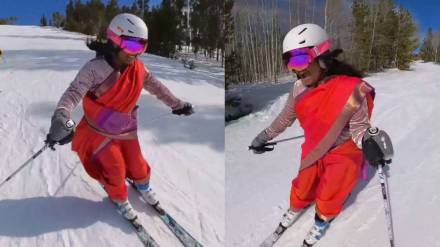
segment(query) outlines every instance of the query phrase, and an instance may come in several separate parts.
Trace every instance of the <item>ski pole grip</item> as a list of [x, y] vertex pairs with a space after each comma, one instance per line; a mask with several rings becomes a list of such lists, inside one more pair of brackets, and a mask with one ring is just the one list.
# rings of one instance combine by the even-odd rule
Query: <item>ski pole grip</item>
[[273, 146], [277, 145], [278, 142], [268, 142], [263, 145], [264, 147], [269, 146]]
[[268, 145], [265, 144], [264, 146], [260, 147], [258, 147], [248, 146], [248, 150], [253, 150], [263, 152], [269, 151], [273, 151], [274, 149], [273, 144], [272, 146]]
[[365, 133], [363, 137], [362, 144], [362, 148], [364, 156], [368, 161], [370, 165], [377, 166], [382, 164], [390, 164], [392, 160], [394, 153], [393, 147], [391, 139], [387, 133], [383, 130], [381, 130], [376, 127], [370, 127]]

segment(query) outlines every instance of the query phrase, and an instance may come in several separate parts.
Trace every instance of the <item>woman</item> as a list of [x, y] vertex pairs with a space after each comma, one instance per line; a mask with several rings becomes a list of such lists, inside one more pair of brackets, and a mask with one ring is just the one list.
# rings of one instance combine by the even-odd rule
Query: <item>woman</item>
[[302, 145], [301, 163], [297, 177], [293, 179], [290, 196], [290, 207], [284, 215], [280, 225], [285, 228], [289, 227], [296, 219], [301, 211], [308, 207], [311, 203], [316, 202], [315, 224], [304, 240], [303, 246], [312, 246], [323, 235], [329, 224], [340, 212], [345, 201], [356, 184], [363, 160], [362, 147], [362, 138], [365, 132], [370, 126], [369, 120], [373, 106], [374, 89], [361, 79], [362, 75], [349, 65], [337, 60], [336, 56], [343, 50], [330, 51], [331, 44], [327, 34], [322, 28], [314, 24], [302, 24], [289, 31], [283, 41], [283, 60], [289, 71], [295, 73], [299, 79], [295, 83], [288, 97], [285, 107], [275, 120], [253, 140], [251, 147], [255, 153], [261, 153], [265, 151], [265, 143], [271, 140], [281, 133], [297, 119], [304, 130], [305, 141]]
[[[152, 205], [157, 205], [158, 201], [149, 185], [150, 173], [150, 167], [142, 155], [137, 136], [136, 104], [143, 88], [150, 92], [172, 109], [172, 114], [189, 115], [193, 113], [192, 105], [176, 98], [167, 88], [154, 78], [138, 57], [147, 49], [148, 31], [146, 24], [137, 16], [130, 14], [119, 14], [113, 18], [107, 30], [107, 43], [95, 41], [87, 44], [89, 48], [96, 51], [97, 57], [85, 64], [61, 98], [53, 115], [50, 130], [46, 141], [51, 148], [56, 144], [65, 144], [72, 141], [72, 150], [76, 151], [87, 173], [103, 185], [110, 198], [117, 206], [122, 215], [128, 219], [134, 219], [135, 215], [128, 200], [127, 189], [125, 182], [126, 177], [132, 179], [145, 200]], [[71, 112], [83, 100], [84, 115], [74, 133]]]

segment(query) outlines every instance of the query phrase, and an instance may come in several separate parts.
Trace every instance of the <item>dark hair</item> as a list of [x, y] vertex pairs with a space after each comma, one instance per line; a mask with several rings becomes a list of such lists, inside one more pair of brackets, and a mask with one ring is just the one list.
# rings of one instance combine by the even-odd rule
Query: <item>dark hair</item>
[[362, 78], [364, 76], [361, 71], [358, 70], [351, 65], [345, 62], [341, 61], [337, 59], [337, 56], [343, 52], [343, 50], [341, 49], [336, 49], [332, 51], [319, 56], [319, 60], [324, 63], [325, 67], [324, 71], [324, 75], [325, 77], [333, 75], [344, 75]]
[[114, 44], [114, 43], [109, 40], [103, 41], [104, 40], [92, 39], [88, 39], [86, 42], [87, 47], [91, 50], [95, 51], [96, 53], [96, 57], [100, 57], [100, 56], [104, 57], [108, 60], [113, 57], [116, 53], [120, 51], [120, 48]]

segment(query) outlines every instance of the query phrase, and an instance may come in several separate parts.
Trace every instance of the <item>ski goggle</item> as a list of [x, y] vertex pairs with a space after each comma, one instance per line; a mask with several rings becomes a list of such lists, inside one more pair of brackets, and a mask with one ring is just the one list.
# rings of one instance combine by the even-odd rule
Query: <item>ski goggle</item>
[[142, 54], [146, 50], [148, 42], [147, 40], [139, 38], [126, 36], [119, 36], [109, 29], [107, 31], [107, 35], [108, 39], [109, 39], [121, 48], [124, 52], [129, 54], [131, 55], [135, 55]]
[[312, 47], [307, 47], [295, 49], [284, 53], [282, 57], [284, 63], [289, 71], [295, 72], [296, 71], [301, 71], [307, 68], [314, 59], [327, 51], [331, 48], [331, 40], [327, 40], [322, 43], [316, 46]]

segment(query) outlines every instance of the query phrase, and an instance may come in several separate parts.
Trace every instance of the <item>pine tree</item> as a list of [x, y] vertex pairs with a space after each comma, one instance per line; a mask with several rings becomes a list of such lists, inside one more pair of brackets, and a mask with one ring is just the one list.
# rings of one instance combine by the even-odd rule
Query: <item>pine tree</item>
[[413, 60], [413, 53], [415, 49], [416, 49], [418, 45], [418, 41], [416, 37], [416, 27], [413, 19], [409, 11], [407, 10], [401, 5], [398, 12], [398, 33], [396, 45], [395, 50], [394, 48], [395, 54], [395, 59], [394, 63], [397, 68], [403, 70], [409, 69], [410, 62]]
[[60, 28], [60, 27], [64, 27], [65, 21], [65, 17], [59, 12], [54, 12], [52, 15], [52, 22], [53, 26]]
[[4, 18], [0, 18], [0, 25], [13, 25], [17, 22], [18, 18], [14, 16], [12, 17]]
[[[138, 12], [138, 16], [145, 20], [147, 20], [148, 14], [150, 10], [149, 7], [149, 0], [137, 0], [136, 3], [137, 10]], [[142, 8], [143, 6], [143, 10], [142, 12]], [[143, 12], [143, 17], [142, 15]]]
[[40, 26], [47, 26], [48, 25], [47, 20], [44, 14], [40, 19]]
[[353, 60], [356, 67], [363, 71], [369, 71], [369, 59], [370, 61], [369, 53], [371, 42], [372, 24], [371, 19], [370, 10], [369, 6], [362, 1], [355, 1], [352, 6], [353, 24], [352, 37], [353, 35]]
[[90, 0], [84, 5], [84, 9], [81, 10], [84, 16], [85, 27], [84, 32], [90, 35], [98, 35], [98, 37], [105, 37], [105, 31], [108, 25], [106, 18], [105, 7], [101, 0]]
[[420, 50], [421, 54], [421, 59], [425, 61], [426, 62], [434, 61], [434, 49], [432, 43], [433, 45], [433, 32], [431, 27], [429, 27], [428, 31], [424, 40], [422, 46]]
[[224, 19], [224, 0], [191, 0], [191, 6], [192, 8], [190, 24], [192, 29], [192, 43], [194, 54], [201, 50], [205, 51], [205, 55], [212, 57], [215, 50], [221, 50], [224, 45], [223, 41]]
[[239, 64], [239, 58], [237, 55], [234, 45], [235, 42], [234, 37], [234, 22], [232, 14], [232, 9], [234, 4], [234, 0], [225, 0], [225, 29], [224, 33], [225, 51], [225, 82], [227, 89], [230, 85], [238, 82]]
[[439, 31], [436, 35], [436, 39], [435, 54], [435, 59], [434, 59], [436, 63], [440, 63], [440, 34]]
[[153, 8], [151, 15], [150, 21], [151, 25], [150, 26], [149, 51], [156, 54], [167, 57], [175, 56], [174, 55], [176, 52], [176, 46], [179, 46], [182, 41], [180, 30], [178, 29], [180, 22], [180, 17], [179, 19], [180, 12], [177, 8], [175, 1], [171, 0], [163, 0], [159, 8]]
[[373, 50], [371, 56], [374, 61], [373, 68], [369, 67], [375, 71], [379, 71], [385, 68], [393, 67], [394, 53], [394, 48], [396, 43], [397, 37], [397, 30], [398, 24], [397, 15], [394, 10], [395, 6], [393, 0], [381, 0], [377, 7], [378, 9], [374, 43], [372, 44]]
[[106, 28], [110, 23], [113, 18], [118, 14], [120, 13], [120, 10], [118, 4], [118, 0], [110, 0], [106, 6], [105, 5], [105, 9], [104, 13], [105, 19], [103, 20], [102, 27], [98, 36], [100, 39], [104, 39], [106, 36]]
[[105, 7], [105, 19], [109, 24], [113, 17], [120, 13], [120, 10], [118, 4], [118, 0], [110, 0], [106, 6]]
[[75, 10], [73, 0], [69, 0], [68, 4], [66, 6], [66, 14], [65, 27], [64, 25], [65, 30], [74, 31], [76, 31], [76, 21], [74, 15], [73, 15]]

